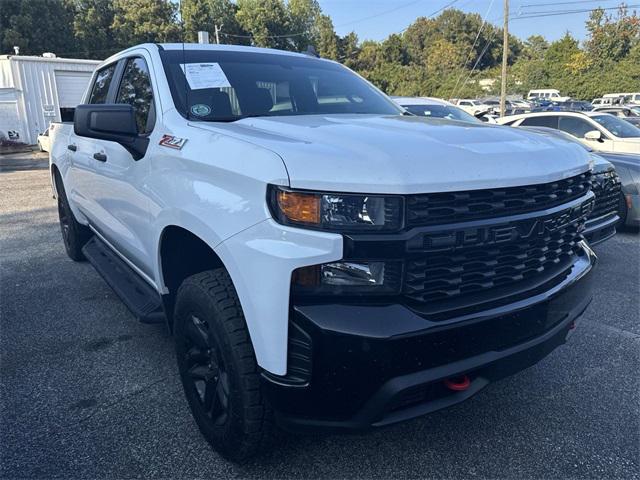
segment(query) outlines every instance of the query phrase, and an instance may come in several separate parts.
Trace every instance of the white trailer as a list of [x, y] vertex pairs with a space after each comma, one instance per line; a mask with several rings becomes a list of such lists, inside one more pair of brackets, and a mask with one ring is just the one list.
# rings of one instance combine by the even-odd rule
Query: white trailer
[[80, 103], [93, 71], [100, 61], [90, 60], [32, 56], [4, 55], [0, 58], [0, 135], [13, 140], [29, 144], [36, 144], [37, 136], [45, 130], [51, 122], [64, 120], [66, 116], [70, 116], [73, 108]]

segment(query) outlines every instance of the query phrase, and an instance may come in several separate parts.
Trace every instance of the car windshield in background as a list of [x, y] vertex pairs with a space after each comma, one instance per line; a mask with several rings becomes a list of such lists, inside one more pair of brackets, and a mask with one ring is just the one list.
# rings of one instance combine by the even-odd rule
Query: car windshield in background
[[478, 123], [479, 120], [462, 110], [458, 108], [445, 105], [403, 105], [406, 110], [415, 115], [434, 118], [441, 118], [461, 121]]
[[390, 100], [348, 69], [336, 63], [301, 56], [213, 50], [163, 50], [161, 57], [175, 105], [182, 115], [192, 120], [209, 121], [232, 121], [247, 117], [325, 114], [369, 114], [398, 115], [403, 112]]
[[591, 118], [617, 137], [622, 138], [640, 138], [640, 129], [624, 120], [609, 114], [592, 116]]

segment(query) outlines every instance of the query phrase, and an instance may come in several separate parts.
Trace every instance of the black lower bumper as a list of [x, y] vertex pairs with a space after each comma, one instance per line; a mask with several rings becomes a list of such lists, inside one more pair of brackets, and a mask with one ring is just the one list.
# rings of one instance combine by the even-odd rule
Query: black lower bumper
[[[591, 301], [591, 270], [596, 258], [588, 248], [576, 262], [565, 280], [548, 291], [508, 305], [443, 321], [430, 321], [402, 305], [364, 305], [328, 304], [293, 306], [292, 325], [304, 333], [301, 342], [309, 341], [308, 358], [298, 358], [297, 370], [303, 370], [307, 361], [310, 381], [294, 385], [288, 384], [285, 377], [277, 377], [264, 373], [263, 378], [264, 388], [276, 412], [277, 421], [283, 428], [294, 431], [317, 430], [352, 430], [383, 426], [423, 415], [460, 402], [472, 396], [489, 383], [524, 369], [536, 363], [565, 342], [577, 319]], [[463, 375], [470, 379], [470, 385], [462, 391], [453, 391], [443, 381]]]
[[590, 245], [595, 245], [604, 241], [612, 237], [616, 234], [616, 226], [620, 219], [620, 217], [615, 212], [593, 219], [588, 219], [586, 223], [583, 235], [586, 238]]

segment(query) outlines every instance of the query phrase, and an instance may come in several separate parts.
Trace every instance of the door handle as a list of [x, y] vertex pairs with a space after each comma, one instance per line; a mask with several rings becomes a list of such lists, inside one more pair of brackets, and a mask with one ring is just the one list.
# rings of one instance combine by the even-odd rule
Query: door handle
[[68, 150], [75, 152], [76, 150], [77, 152], [77, 146], [74, 144], [70, 144], [67, 146]]
[[94, 153], [93, 157], [94, 159], [102, 162], [106, 162], [107, 158], [107, 157], [105, 154], [101, 153]]

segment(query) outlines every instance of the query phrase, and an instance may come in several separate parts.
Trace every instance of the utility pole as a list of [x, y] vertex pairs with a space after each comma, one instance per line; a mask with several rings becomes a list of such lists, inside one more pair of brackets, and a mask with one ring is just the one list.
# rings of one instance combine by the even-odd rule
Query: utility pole
[[501, 83], [500, 108], [500, 116], [505, 116], [507, 76], [507, 62], [509, 49], [508, 40], [508, 29], [509, 7], [509, 0], [504, 0], [504, 11], [503, 34], [503, 56], [502, 60]]
[[222, 24], [218, 26], [217, 23], [214, 27], [215, 29], [214, 31], [217, 45], [218, 44], [220, 44], [220, 41], [219, 34], [221, 31], [223, 26]]

